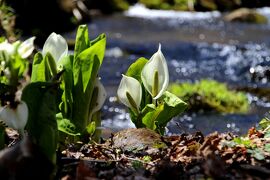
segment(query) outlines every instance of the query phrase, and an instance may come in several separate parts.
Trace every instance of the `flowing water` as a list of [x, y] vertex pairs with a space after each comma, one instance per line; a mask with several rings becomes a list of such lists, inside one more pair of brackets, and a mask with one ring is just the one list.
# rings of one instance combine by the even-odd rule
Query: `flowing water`
[[[108, 38], [106, 55], [101, 68], [100, 73], [104, 85], [108, 92], [108, 98], [103, 108], [102, 125], [103, 128], [115, 131], [129, 127], [134, 127], [133, 123], [130, 121], [127, 109], [116, 101], [116, 90], [121, 78], [121, 74], [125, 72], [131, 63], [140, 57], [150, 58], [152, 54], [158, 49], [158, 43], [162, 43], [162, 51], [168, 62], [170, 77], [170, 82], [192, 82], [204, 78], [209, 78], [224, 82], [233, 87], [258, 87], [265, 88], [270, 87], [270, 77], [267, 73], [270, 65], [270, 24], [260, 25], [241, 23], [235, 23], [225, 22], [223, 19], [224, 14], [217, 12], [194, 13], [190, 12], [182, 12], [150, 10], [138, 5], [124, 13], [107, 16], [95, 16], [89, 26], [90, 37], [94, 38], [101, 33], [106, 33]], [[173, 119], [168, 125], [168, 133], [173, 133], [192, 132], [199, 130], [206, 134], [216, 131], [222, 132], [231, 131], [241, 134], [246, 133], [249, 128], [259, 122], [270, 108], [270, 104], [267, 100], [259, 98], [251, 94], [248, 94], [249, 100], [251, 104], [251, 110], [246, 114], [228, 114], [206, 113], [201, 112], [190, 114], [184, 114]], [[262, 8], [256, 10], [268, 17], [270, 22], [270, 8]], [[75, 36], [75, 31], [66, 35], [72, 38]], [[256, 70], [257, 76], [253, 77]]]

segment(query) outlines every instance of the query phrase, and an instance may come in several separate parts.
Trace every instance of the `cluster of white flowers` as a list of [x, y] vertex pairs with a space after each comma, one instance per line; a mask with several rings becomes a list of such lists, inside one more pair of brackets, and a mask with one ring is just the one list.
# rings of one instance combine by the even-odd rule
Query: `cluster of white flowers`
[[[25, 102], [22, 101], [18, 103], [17, 107], [14, 108], [9, 105], [3, 106], [5, 107], [0, 107], [0, 120], [1, 120], [8, 126], [21, 132], [23, 132], [23, 130], [27, 122], [28, 118], [28, 108]], [[35, 47], [34, 48], [34, 43], [35, 37], [32, 37], [22, 42], [18, 41], [17, 41], [11, 44], [6, 39], [4, 42], [0, 43], [0, 51], [5, 51], [8, 55], [12, 57], [13, 55], [18, 54], [21, 58], [25, 59], [31, 55]]]
[[25, 58], [29, 57], [32, 53], [35, 47], [34, 46], [34, 41], [36, 37], [32, 37], [28, 39], [21, 43], [20, 41], [17, 41], [11, 44], [6, 39], [4, 42], [0, 43], [0, 51], [6, 51], [8, 55], [12, 56], [13, 55], [17, 53], [23, 58]]
[[[161, 46], [159, 43], [159, 47], [157, 52], [153, 54], [153, 55], [143, 68], [141, 73], [141, 77], [143, 84], [146, 89], [151, 95], [154, 100], [156, 100], [161, 97], [166, 90], [168, 86], [169, 81], [169, 77], [168, 68], [165, 57], [161, 51]], [[119, 86], [117, 93], [119, 99], [123, 104], [136, 111], [139, 111], [139, 109], [142, 97], [142, 90], [140, 82], [134, 78], [123, 75], [122, 79]]]
[[[22, 132], [27, 122], [28, 118], [28, 108], [26, 102], [20, 101], [16, 108], [12, 108], [8, 105], [4, 106], [5, 107], [0, 107], [0, 119], [8, 126], [21, 132]], [[60, 35], [53, 32], [49, 36], [45, 42], [42, 51], [42, 55], [44, 56], [48, 53], [50, 53], [54, 59], [56, 63], [63, 58], [68, 55], [68, 45], [65, 39]], [[12, 56], [17, 53], [23, 58], [26, 58], [30, 56], [34, 49], [34, 43], [35, 37], [32, 37], [21, 43], [22, 42], [18, 41], [12, 44], [7, 41], [0, 43], [0, 51], [6, 51], [8, 55]], [[97, 99], [96, 106], [91, 110], [91, 114], [101, 109], [101, 108], [105, 101], [107, 95], [104, 87], [101, 83], [98, 77], [95, 82], [95, 87], [98, 87], [98, 91], [99, 91]]]

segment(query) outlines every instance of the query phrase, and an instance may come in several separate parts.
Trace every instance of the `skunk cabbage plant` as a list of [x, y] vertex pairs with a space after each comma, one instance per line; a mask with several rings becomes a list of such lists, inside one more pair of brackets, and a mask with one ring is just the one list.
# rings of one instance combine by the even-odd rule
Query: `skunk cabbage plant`
[[131, 119], [137, 128], [145, 127], [156, 131], [161, 134], [164, 134], [167, 123], [174, 117], [183, 112], [186, 108], [187, 104], [175, 95], [167, 91], [166, 90], [168, 86], [169, 80], [169, 75], [166, 60], [161, 50], [161, 45], [159, 45], [158, 51], [148, 60], [144, 58], [140, 58], [134, 63], [130, 66], [119, 85], [118, 92], [118, 96], [119, 100], [129, 108]]

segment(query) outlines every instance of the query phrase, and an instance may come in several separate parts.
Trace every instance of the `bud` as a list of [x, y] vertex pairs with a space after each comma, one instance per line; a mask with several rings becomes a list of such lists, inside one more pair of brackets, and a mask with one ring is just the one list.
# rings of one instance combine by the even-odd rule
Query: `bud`
[[66, 40], [60, 35], [53, 32], [50, 35], [45, 42], [43, 48], [42, 53], [44, 57], [48, 52], [52, 55], [52, 56], [57, 63], [60, 59], [68, 54], [68, 46]]

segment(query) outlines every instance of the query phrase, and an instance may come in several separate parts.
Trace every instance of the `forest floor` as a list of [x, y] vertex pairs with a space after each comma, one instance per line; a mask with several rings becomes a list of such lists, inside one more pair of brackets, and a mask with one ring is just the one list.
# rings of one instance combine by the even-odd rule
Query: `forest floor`
[[238, 137], [231, 133], [219, 133], [215, 132], [205, 136], [200, 132], [193, 134], [185, 134], [170, 136], [160, 136], [146, 129], [129, 129], [112, 134], [110, 138], [98, 144], [96, 143], [86, 144], [80, 143], [72, 144], [60, 153], [60, 157], [58, 173], [58, 177], [63, 180], [74, 179], [157, 179], [252, 179], [270, 179], [270, 137], [266, 132], [256, 129], [252, 126], [245, 137]]

